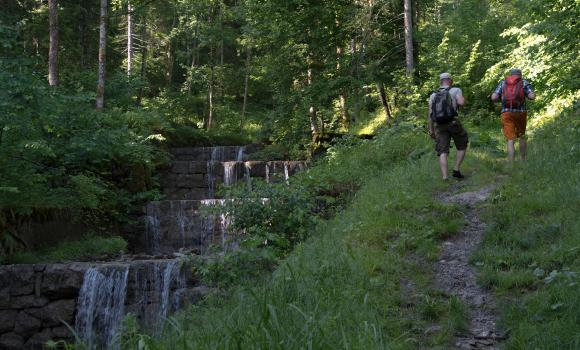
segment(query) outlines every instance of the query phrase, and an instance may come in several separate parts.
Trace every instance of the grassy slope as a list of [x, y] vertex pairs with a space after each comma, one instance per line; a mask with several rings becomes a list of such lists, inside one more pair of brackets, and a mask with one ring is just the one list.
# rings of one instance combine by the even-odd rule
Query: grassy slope
[[481, 249], [471, 260], [481, 267], [480, 282], [491, 288], [503, 298], [503, 327], [513, 330], [507, 349], [580, 349], [580, 221], [578, 215], [580, 208], [580, 125], [577, 113], [569, 112], [548, 122], [538, 129], [533, 137], [528, 161], [514, 168], [511, 176], [496, 193], [493, 203], [487, 208], [488, 221], [493, 223]]
[[[310, 239], [298, 247], [282, 264], [272, 277], [252, 287], [241, 287], [225, 300], [211, 300], [205, 305], [188, 312], [171, 333], [160, 341], [151, 341], [155, 348], [260, 348], [264, 349], [341, 348], [414, 349], [420, 344], [445, 344], [454, 330], [463, 328], [464, 317], [461, 305], [455, 300], [445, 300], [430, 289], [430, 270], [419, 261], [431, 261], [438, 256], [438, 240], [460, 230], [462, 217], [458, 207], [437, 204], [434, 193], [449, 186], [440, 181], [431, 141], [418, 129], [400, 127], [381, 134], [377, 140], [334, 152], [329, 163], [309, 171], [305, 176], [326, 177], [328, 181], [351, 182], [361, 186], [348, 208], [333, 219], [320, 224]], [[473, 175], [476, 182], [486, 174], [487, 162], [469, 160], [465, 170]], [[442, 323], [445, 327], [428, 339], [423, 330], [436, 322]], [[413, 295], [402, 289], [402, 285], [411, 286]], [[135, 345], [135, 338], [130, 338], [127, 343]]]
[[[447, 188], [439, 179], [436, 160], [430, 150], [432, 146], [424, 134], [416, 130], [401, 127], [381, 134], [378, 139], [335, 152], [329, 163], [309, 171], [305, 176], [326, 177], [327, 181], [354, 182], [361, 187], [348, 208], [331, 220], [322, 222], [313, 234], [286, 259], [272, 276], [251, 286], [239, 286], [230, 297], [212, 299], [182, 315], [161, 340], [154, 340], [129, 332], [124, 345], [135, 349], [139, 339], [154, 349], [225, 348], [295, 349], [302, 348], [328, 349], [347, 348], [384, 349], [447, 348], [454, 332], [466, 329], [465, 309], [457, 299], [444, 297], [431, 288], [432, 272], [428, 264], [437, 258], [440, 239], [456, 233], [461, 227], [461, 207], [438, 204], [434, 194]], [[580, 148], [577, 144], [579, 127], [569, 118], [556, 125], [548, 125], [532, 139], [530, 161], [513, 169], [497, 159], [502, 153], [498, 148], [504, 143], [496, 127], [470, 127], [473, 143], [463, 171], [471, 177], [461, 185], [460, 191], [478, 188], [502, 176], [503, 184], [486, 210], [491, 228], [482, 248], [472, 260], [480, 267], [481, 282], [491, 287], [507, 302], [502, 315], [503, 326], [513, 331], [507, 347], [518, 349], [571, 349], [578, 346], [579, 293], [577, 284], [578, 258], [578, 179], [577, 172]], [[441, 325], [426, 334], [431, 325]], [[555, 277], [545, 279], [552, 270]]]

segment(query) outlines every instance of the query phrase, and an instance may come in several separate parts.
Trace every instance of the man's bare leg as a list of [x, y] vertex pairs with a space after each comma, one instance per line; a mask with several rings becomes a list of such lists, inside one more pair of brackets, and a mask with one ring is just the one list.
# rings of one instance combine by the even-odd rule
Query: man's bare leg
[[507, 143], [508, 161], [511, 163], [513, 163], [514, 159], [515, 149], [515, 141], [513, 140], [508, 140]]
[[439, 163], [442, 175], [443, 180], [449, 179], [448, 178], [448, 154], [446, 153], [442, 153], [439, 157]]
[[521, 159], [524, 160], [526, 159], [526, 155], [527, 141], [525, 136], [522, 136], [519, 141], [520, 151]]
[[457, 153], [457, 158], [455, 162], [455, 166], [454, 169], [455, 171], [459, 171], [460, 169], [460, 167], [465, 157], [466, 151], [467, 150], [458, 150]]

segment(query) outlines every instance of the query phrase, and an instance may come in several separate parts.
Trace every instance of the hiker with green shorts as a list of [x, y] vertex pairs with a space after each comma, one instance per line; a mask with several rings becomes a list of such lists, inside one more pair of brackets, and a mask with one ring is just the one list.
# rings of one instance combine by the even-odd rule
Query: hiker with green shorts
[[457, 111], [459, 107], [464, 105], [465, 101], [461, 89], [457, 87], [452, 87], [453, 80], [449, 73], [442, 73], [440, 76], [440, 88], [431, 94], [429, 100], [428, 132], [431, 137], [436, 140], [436, 144], [435, 148], [439, 159], [440, 168], [443, 180], [448, 180], [448, 159], [451, 139], [453, 139], [457, 151], [457, 155], [452, 176], [458, 179], [465, 178], [460, 171], [460, 167], [464, 159], [468, 143], [468, 135], [458, 119], [458, 115]]

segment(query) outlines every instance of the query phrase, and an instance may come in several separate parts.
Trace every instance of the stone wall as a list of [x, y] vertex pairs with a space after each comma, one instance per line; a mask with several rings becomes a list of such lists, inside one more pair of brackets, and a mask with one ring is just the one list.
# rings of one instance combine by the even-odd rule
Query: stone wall
[[[145, 260], [141, 261], [106, 263], [82, 263], [23, 265], [0, 266], [0, 350], [33, 349], [41, 349], [48, 340], [60, 341], [59, 340], [71, 341], [75, 338], [67, 326], [74, 328], [77, 309], [77, 302], [86, 271], [91, 267], [110, 266], [128, 266], [127, 293], [125, 301], [125, 312], [132, 312], [149, 323], [152, 318], [151, 311], [159, 308], [156, 304], [160, 298], [160, 289], [156, 280], [162, 268], [168, 261]], [[178, 283], [172, 280], [169, 286], [171, 295], [178, 295], [178, 305], [172, 303], [171, 311], [178, 309], [185, 303], [194, 302], [204, 294], [206, 288], [198, 285], [191, 274], [183, 268], [183, 279]]]

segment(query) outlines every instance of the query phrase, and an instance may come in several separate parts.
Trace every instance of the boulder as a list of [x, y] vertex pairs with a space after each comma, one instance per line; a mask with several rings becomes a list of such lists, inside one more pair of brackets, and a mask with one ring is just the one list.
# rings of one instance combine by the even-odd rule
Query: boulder
[[47, 266], [41, 286], [41, 293], [51, 299], [61, 299], [76, 298], [82, 285], [83, 281], [85, 266], [81, 271], [70, 268], [70, 266], [62, 264], [55, 264]]
[[45, 343], [48, 341], [53, 339], [53, 335], [50, 329], [46, 328], [40, 332], [35, 334], [26, 341], [22, 349], [31, 350], [41, 350], [45, 349]]
[[66, 300], [59, 300], [52, 302], [44, 307], [39, 309], [28, 310], [27, 313], [41, 320], [44, 326], [61, 326], [65, 322], [72, 325], [74, 318], [74, 314], [76, 306], [76, 300], [72, 299]]
[[18, 313], [18, 311], [14, 310], [0, 310], [0, 334], [12, 331], [14, 327], [15, 321], [15, 319]]
[[49, 299], [42, 297], [37, 297], [34, 295], [28, 295], [24, 296], [12, 297], [9, 299], [0, 299], [0, 310], [15, 309], [33, 308], [37, 307], [41, 307], [49, 303]]
[[40, 329], [42, 324], [40, 320], [34, 317], [23, 311], [20, 311], [17, 316], [15, 321], [14, 332], [22, 336], [27, 338], [38, 332]]
[[7, 333], [0, 336], [0, 349], [5, 350], [20, 350], [23, 348], [24, 344], [24, 338], [17, 334], [13, 333]]
[[34, 291], [34, 284], [30, 282], [34, 281], [34, 275], [35, 273], [33, 265], [14, 265], [12, 267], [10, 285], [10, 292], [11, 296], [19, 296], [32, 294]]

